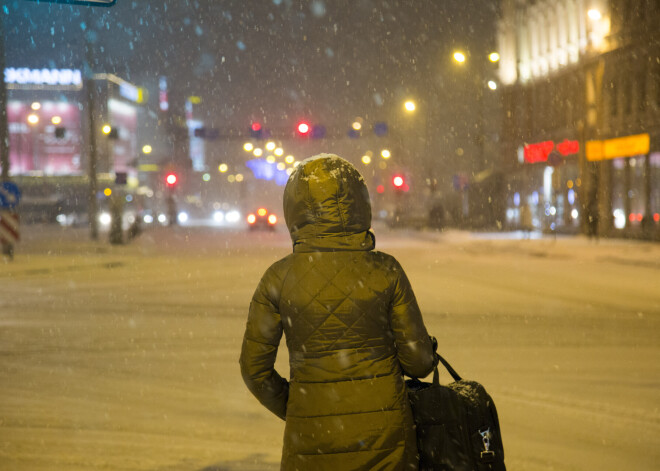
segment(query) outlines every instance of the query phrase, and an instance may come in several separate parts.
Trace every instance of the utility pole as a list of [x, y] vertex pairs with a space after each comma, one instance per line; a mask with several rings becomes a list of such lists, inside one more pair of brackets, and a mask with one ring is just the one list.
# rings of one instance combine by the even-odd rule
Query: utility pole
[[85, 47], [86, 57], [84, 71], [85, 77], [86, 101], [88, 124], [88, 177], [89, 181], [88, 206], [88, 213], [90, 228], [90, 237], [93, 241], [98, 239], [98, 205], [97, 194], [98, 190], [97, 173], [97, 166], [98, 158], [97, 153], [96, 132], [97, 128], [95, 102], [95, 86], [92, 67], [93, 61], [93, 47], [90, 36], [91, 16], [90, 9], [88, 6], [87, 17], [87, 27], [85, 31]]
[[5, 42], [4, 15], [0, 12], [0, 164], [2, 168], [0, 179], [2, 181], [9, 181], [9, 135], [7, 109], [7, 90], [4, 75], [4, 71], [6, 66], [5, 61]]

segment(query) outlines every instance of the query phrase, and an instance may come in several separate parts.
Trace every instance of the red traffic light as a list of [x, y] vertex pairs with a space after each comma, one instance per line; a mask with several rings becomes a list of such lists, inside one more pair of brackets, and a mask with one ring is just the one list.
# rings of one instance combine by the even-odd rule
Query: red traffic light
[[261, 124], [257, 122], [253, 122], [251, 125], [251, 130], [255, 132], [257, 132], [261, 130]]
[[299, 122], [297, 126], [297, 131], [300, 135], [307, 136], [311, 128], [308, 122]]
[[178, 176], [174, 173], [168, 173], [165, 178], [165, 181], [168, 186], [171, 187], [175, 186], [178, 181]]
[[399, 174], [395, 175], [394, 175], [392, 179], [392, 183], [396, 190], [399, 190], [405, 192], [409, 191], [409, 187], [405, 180], [403, 176]]

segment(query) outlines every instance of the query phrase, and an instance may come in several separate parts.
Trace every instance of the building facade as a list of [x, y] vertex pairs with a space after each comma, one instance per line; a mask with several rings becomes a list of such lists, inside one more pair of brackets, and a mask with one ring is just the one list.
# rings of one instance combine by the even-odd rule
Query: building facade
[[540, 230], [579, 231], [589, 234], [635, 236], [657, 238], [660, 227], [660, 37], [657, 25], [660, 19], [660, 3], [655, 0], [503, 0], [498, 30], [500, 54], [500, 79], [503, 85], [502, 149], [507, 173], [507, 225], [513, 228], [522, 227], [521, 215], [531, 213], [532, 225]]

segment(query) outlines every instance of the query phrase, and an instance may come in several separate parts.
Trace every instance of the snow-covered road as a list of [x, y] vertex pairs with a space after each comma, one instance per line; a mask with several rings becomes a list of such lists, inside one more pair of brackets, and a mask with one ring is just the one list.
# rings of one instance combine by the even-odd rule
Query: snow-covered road
[[[149, 230], [130, 245], [117, 247], [87, 240], [86, 231], [28, 226], [13, 263], [0, 262], [0, 470], [276, 470], [279, 462], [283, 423], [260, 406], [244, 388], [237, 363], [249, 299], [267, 265], [290, 251], [288, 236], [281, 230], [274, 234], [179, 228]], [[517, 240], [457, 233], [392, 232], [377, 230], [377, 247], [396, 256], [410, 277], [430, 332], [438, 338], [441, 352], [464, 377], [482, 382], [494, 397], [500, 416], [509, 470], [656, 470], [660, 457], [660, 245], [622, 240], [591, 242], [583, 238]], [[277, 361], [281, 373], [288, 373], [286, 350]]]

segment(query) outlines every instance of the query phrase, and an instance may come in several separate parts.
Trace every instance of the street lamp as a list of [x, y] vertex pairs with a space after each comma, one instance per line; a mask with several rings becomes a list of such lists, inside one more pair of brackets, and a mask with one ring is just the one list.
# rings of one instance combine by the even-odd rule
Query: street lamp
[[147, 144], [142, 147], [142, 152], [145, 154], [150, 154], [152, 151], [152, 146]]
[[464, 53], [460, 51], [456, 51], [453, 55], [454, 60], [459, 63], [464, 63], [466, 59], [466, 57]]
[[416, 105], [414, 101], [410, 100], [409, 100], [404, 103], [404, 109], [408, 112], [410, 113], [415, 111], [416, 109]]
[[592, 9], [588, 10], [587, 14], [590, 20], [595, 21], [599, 21], [602, 17], [602, 16], [601, 12], [597, 9]]
[[500, 57], [499, 53], [495, 52], [491, 52], [488, 57], [491, 62], [495, 63], [499, 61]]

